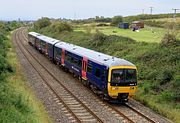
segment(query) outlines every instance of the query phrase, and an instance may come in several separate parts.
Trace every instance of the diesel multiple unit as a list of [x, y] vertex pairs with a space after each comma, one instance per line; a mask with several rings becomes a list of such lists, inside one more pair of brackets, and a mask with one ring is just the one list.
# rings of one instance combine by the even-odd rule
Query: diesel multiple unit
[[98, 52], [88, 49], [75, 45], [58, 40], [39, 34], [35, 32], [30, 32], [28, 33], [29, 43], [43, 54], [44, 54], [55, 63], [70, 71], [81, 80], [83, 84], [87, 85], [96, 93], [106, 99], [125, 101], [126, 101], [134, 95], [136, 90], [137, 90], [137, 69], [135, 65], [128, 61], [123, 59], [118, 58]]

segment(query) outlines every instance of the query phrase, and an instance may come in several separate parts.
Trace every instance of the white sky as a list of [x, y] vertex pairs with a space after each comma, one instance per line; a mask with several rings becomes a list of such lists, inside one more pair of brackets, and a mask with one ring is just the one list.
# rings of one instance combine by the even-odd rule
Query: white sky
[[[150, 8], [152, 5], [153, 9], [153, 13], [168, 13], [173, 12], [172, 8], [176, 8], [180, 9], [180, 0], [0, 0], [1, 5], [0, 10], [0, 20], [17, 20], [19, 17], [22, 21], [23, 20], [37, 19], [42, 17], [63, 18], [77, 19], [84, 18], [88, 18], [92, 17], [99, 16], [111, 17], [117, 15], [121, 15], [123, 16], [140, 14], [142, 13], [142, 9], [144, 9], [144, 13], [150, 14]], [[176, 11], [180, 13], [180, 10]]]

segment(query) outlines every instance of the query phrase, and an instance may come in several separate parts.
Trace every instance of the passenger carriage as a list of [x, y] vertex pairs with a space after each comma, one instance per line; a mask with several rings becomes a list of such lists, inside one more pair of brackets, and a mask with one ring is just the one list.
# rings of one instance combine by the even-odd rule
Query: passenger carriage
[[46, 54], [52, 61], [54, 57], [54, 44], [58, 43], [59, 41], [55, 39], [41, 35], [37, 37], [38, 44], [37, 42], [38, 46], [37, 44], [38, 49], [41, 53]]
[[29, 33], [28, 34], [28, 43], [31, 45], [36, 46], [36, 40], [38, 36], [39, 36], [41, 35], [35, 32], [31, 32]]

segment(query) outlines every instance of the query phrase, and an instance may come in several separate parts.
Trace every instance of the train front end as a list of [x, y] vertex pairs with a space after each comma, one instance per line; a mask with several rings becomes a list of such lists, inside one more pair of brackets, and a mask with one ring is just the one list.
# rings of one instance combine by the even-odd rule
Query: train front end
[[137, 68], [134, 66], [113, 66], [109, 68], [108, 83], [108, 95], [113, 99], [115, 99], [124, 102], [128, 101], [128, 99], [133, 97], [137, 89]]

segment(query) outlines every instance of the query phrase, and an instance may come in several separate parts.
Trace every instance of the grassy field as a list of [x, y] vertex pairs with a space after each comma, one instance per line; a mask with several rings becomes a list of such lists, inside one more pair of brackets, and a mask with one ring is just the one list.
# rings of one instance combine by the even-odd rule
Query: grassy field
[[[119, 36], [128, 37], [140, 42], [144, 42], [153, 43], [153, 42], [160, 43], [165, 33], [166, 31], [167, 33], [167, 29], [154, 27], [145, 26], [145, 28], [139, 30], [139, 32], [133, 31], [130, 29], [123, 29], [116, 27], [109, 26], [105, 27], [93, 27], [94, 24], [90, 25], [85, 25], [87, 26], [81, 25], [80, 27], [78, 26], [77, 28], [75, 27], [74, 31], [82, 31], [86, 33], [90, 31], [91, 33], [95, 33], [96, 28], [97, 29], [101, 32], [107, 35], [115, 35]], [[178, 31], [177, 38], [180, 39], [180, 31]]]
[[[166, 30], [161, 28], [147, 27], [143, 29], [142, 28], [139, 32], [133, 31], [130, 29], [122, 29], [115, 27], [111, 27], [112, 26], [108, 27], [100, 27], [92, 28], [91, 30], [92, 34], [97, 29], [107, 35], [116, 35], [120, 36], [129, 37], [137, 41], [146, 42], [155, 42], [159, 43], [161, 40]], [[74, 30], [76, 31], [81, 31], [86, 32], [86, 28], [88, 27], [83, 27], [85, 28], [78, 28]]]

